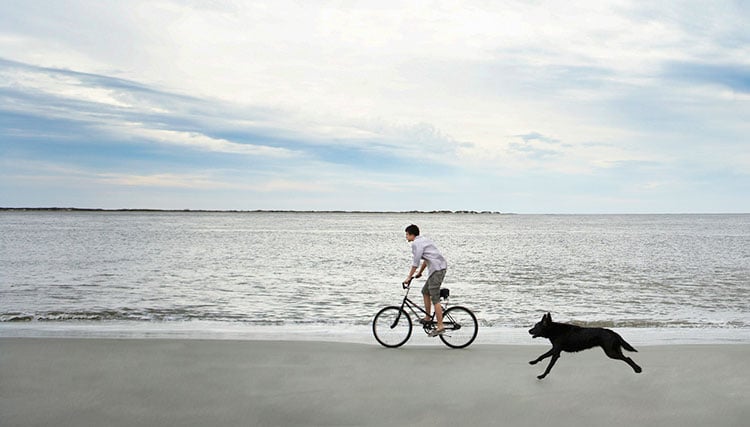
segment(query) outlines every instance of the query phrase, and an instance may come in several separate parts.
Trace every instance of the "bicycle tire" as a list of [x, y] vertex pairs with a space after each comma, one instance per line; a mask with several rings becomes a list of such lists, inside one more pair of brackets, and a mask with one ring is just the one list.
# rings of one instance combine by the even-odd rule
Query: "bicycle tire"
[[447, 309], [443, 315], [443, 322], [446, 332], [438, 337], [449, 347], [458, 349], [468, 347], [475, 339], [478, 332], [478, 323], [475, 315], [467, 308], [460, 306], [455, 306]]
[[407, 342], [411, 336], [413, 327], [411, 319], [407, 312], [399, 307], [395, 306], [389, 306], [382, 309], [375, 315], [372, 325], [373, 334], [376, 340], [382, 345], [388, 348], [395, 348], [400, 346]]

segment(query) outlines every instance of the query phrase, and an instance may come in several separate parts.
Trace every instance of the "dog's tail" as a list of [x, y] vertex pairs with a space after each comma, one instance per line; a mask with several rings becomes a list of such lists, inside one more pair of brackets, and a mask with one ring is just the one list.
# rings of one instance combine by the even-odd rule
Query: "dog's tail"
[[619, 340], [622, 347], [623, 348], [628, 351], [633, 352], [637, 352], [637, 350], [628, 343], [621, 337], [618, 335]]

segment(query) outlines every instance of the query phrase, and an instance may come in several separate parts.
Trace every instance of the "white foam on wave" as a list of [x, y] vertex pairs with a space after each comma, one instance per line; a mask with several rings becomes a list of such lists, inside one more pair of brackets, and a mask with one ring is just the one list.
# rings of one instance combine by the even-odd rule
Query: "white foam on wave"
[[[290, 325], [280, 326], [240, 324], [225, 322], [185, 321], [181, 322], [32, 322], [0, 324], [0, 337], [43, 338], [106, 338], [129, 339], [180, 339], [225, 340], [315, 341], [376, 344], [370, 325], [349, 326], [343, 325]], [[750, 344], [750, 329], [730, 328], [615, 328], [617, 332], [633, 345], [710, 344]], [[481, 327], [475, 344], [533, 345], [547, 345], [549, 341], [542, 339], [532, 339], [525, 328]], [[407, 345], [434, 345], [437, 340], [426, 336], [420, 328], [415, 328]]]

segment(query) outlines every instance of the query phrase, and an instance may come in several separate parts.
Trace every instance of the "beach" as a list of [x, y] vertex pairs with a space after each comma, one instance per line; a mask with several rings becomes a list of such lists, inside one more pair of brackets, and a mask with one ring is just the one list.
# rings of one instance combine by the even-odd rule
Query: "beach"
[[527, 363], [550, 348], [540, 340], [538, 345], [475, 345], [463, 350], [451, 350], [439, 345], [406, 346], [389, 350], [374, 344], [290, 341], [155, 339], [0, 338], [0, 415], [3, 426], [123, 426], [146, 425], [174, 426], [419, 425], [600, 426], [745, 426], [750, 418], [750, 369], [746, 363], [750, 356], [749, 344], [638, 346], [639, 352], [629, 354], [644, 370], [637, 375], [624, 362], [607, 359], [599, 348], [575, 354], [564, 353], [546, 380], [537, 380], [548, 360], [532, 367]]

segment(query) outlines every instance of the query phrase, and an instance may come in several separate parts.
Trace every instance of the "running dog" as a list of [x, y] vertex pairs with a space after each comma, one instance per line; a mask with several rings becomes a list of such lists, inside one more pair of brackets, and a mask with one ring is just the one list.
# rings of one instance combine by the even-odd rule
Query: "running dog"
[[574, 325], [553, 322], [549, 312], [535, 326], [528, 331], [532, 338], [541, 337], [548, 338], [552, 344], [552, 349], [529, 363], [533, 365], [548, 357], [552, 357], [549, 364], [543, 374], [536, 377], [541, 380], [547, 376], [559, 357], [562, 351], [571, 352], [576, 352], [599, 346], [603, 349], [607, 356], [614, 359], [622, 360], [632, 367], [637, 374], [643, 370], [630, 358], [623, 355], [622, 348], [632, 352], [638, 352], [618, 334], [608, 329], [582, 327]]

